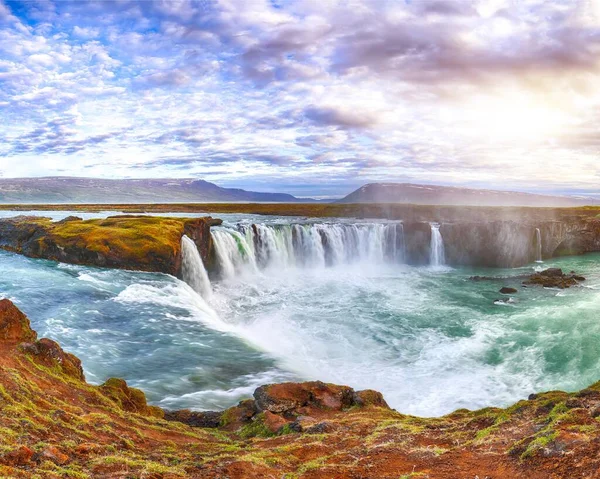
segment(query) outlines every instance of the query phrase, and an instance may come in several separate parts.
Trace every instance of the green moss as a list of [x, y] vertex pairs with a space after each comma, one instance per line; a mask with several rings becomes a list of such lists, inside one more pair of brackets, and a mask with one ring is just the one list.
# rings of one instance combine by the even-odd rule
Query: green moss
[[268, 429], [264, 422], [264, 413], [261, 413], [253, 418], [253, 419], [249, 424], [245, 425], [240, 429], [239, 433], [240, 437], [246, 439], [254, 437], [259, 437], [266, 438], [275, 436], [275, 434]]
[[534, 455], [540, 450], [545, 448], [555, 440], [559, 433], [555, 431], [549, 431], [544, 434], [538, 437], [531, 442], [521, 456], [521, 459], [525, 459]]

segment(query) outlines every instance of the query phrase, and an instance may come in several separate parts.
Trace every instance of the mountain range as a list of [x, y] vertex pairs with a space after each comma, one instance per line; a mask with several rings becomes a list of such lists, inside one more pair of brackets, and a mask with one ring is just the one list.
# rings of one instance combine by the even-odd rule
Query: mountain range
[[223, 188], [207, 181], [192, 179], [106, 179], [63, 177], [42, 177], [40, 178], [22, 178], [0, 179], [0, 203], [133, 203], [191, 203], [214, 202], [283, 202], [288, 203], [310, 201], [297, 198], [289, 194], [252, 192], [241, 189]]
[[599, 199], [590, 197], [554, 196], [519, 192], [429, 185], [422, 185], [406, 183], [374, 183], [365, 185], [338, 201], [344, 203], [391, 203], [437, 205], [465, 205], [488, 206], [519, 206], [542, 207], [571, 207], [600, 204]]
[[[300, 198], [284, 193], [268, 193], [221, 187], [213, 183], [197, 179], [109, 179], [62, 177], [42, 177], [38, 178], [0, 178], [0, 204], [18, 204], [117, 203], [129, 204], [144, 203], [197, 203], [220, 202], [255, 203], [310, 203], [316, 201], [309, 198]], [[551, 207], [570, 207], [600, 204], [598, 198], [567, 196], [554, 196], [519, 192], [403, 183], [372, 183], [363, 186], [341, 199], [330, 201], [342, 203], [390, 203], [436, 205], [518, 206]]]

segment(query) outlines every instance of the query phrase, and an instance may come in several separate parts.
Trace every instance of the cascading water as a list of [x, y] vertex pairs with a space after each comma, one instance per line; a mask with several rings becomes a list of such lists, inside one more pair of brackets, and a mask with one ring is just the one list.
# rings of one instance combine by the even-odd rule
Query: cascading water
[[443, 240], [442, 236], [439, 229], [441, 225], [433, 223], [431, 225], [431, 238], [430, 261], [430, 265], [435, 266], [440, 266], [445, 264], [445, 252]]
[[401, 223], [371, 224], [333, 224], [318, 223], [314, 224], [286, 224], [282, 225], [242, 224], [237, 226], [238, 230], [219, 228], [212, 231], [214, 244], [221, 269], [221, 273], [224, 278], [232, 278], [244, 269], [249, 268], [255, 271], [257, 267], [266, 268], [272, 267], [281, 268], [299, 267], [316, 268], [356, 263], [364, 261], [370, 264], [397, 263], [405, 263], [405, 253], [404, 229]]
[[190, 238], [184, 235], [181, 240], [182, 266], [182, 275], [185, 282], [189, 285], [206, 300], [209, 300], [212, 294], [212, 287], [206, 270], [196, 245]]
[[543, 262], [542, 255], [542, 245], [541, 232], [539, 228], [536, 228], [536, 262], [541, 263]]
[[230, 279], [245, 270], [249, 269], [253, 271], [257, 270], [255, 255], [253, 249], [248, 244], [245, 237], [238, 231], [227, 229], [216, 229], [211, 232], [220, 269], [220, 273], [223, 279]]

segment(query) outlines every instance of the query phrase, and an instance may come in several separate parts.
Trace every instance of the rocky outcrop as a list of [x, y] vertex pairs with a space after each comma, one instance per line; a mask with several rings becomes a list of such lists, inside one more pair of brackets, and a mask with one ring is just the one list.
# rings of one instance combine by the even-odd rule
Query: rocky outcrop
[[208, 217], [195, 219], [139, 216], [117, 216], [103, 219], [85, 221], [73, 216], [58, 222], [52, 222], [49, 218], [31, 217], [18, 217], [0, 220], [0, 248], [34, 258], [43, 258], [67, 263], [124, 269], [166, 273], [180, 277], [181, 269], [181, 238], [184, 234], [190, 237], [196, 244], [204, 261], [209, 264], [212, 260], [212, 239], [210, 233], [210, 226], [221, 224], [220, 220]]
[[167, 413], [164, 419], [147, 405], [143, 393], [114, 378], [99, 386], [90, 385], [63, 364], [71, 358], [55, 342], [38, 341], [26, 318], [8, 299], [0, 302], [0, 471], [0, 477], [27, 479], [34, 477], [57, 479], [65, 477], [121, 478], [258, 479], [268, 478], [325, 479], [428, 477], [437, 479], [476, 478], [553, 479], [598, 477], [600, 462], [600, 382], [574, 394], [557, 391], [534, 394], [505, 409], [488, 408], [477, 411], [459, 410], [441, 418], [422, 418], [403, 415], [388, 408], [380, 393], [373, 391], [353, 391], [350, 387], [317, 382], [276, 384], [259, 387], [253, 397], [223, 412], [176, 411]]
[[247, 437], [260, 435], [279, 434], [285, 431], [302, 432], [320, 423], [323, 418], [354, 408], [378, 407], [390, 410], [381, 393], [372, 390], [356, 391], [349, 387], [315, 381], [311, 382], [271, 384], [262, 386], [254, 391], [254, 398], [242, 401], [236, 406], [221, 412], [206, 411], [202, 412], [195, 412], [187, 410], [166, 412], [165, 419], [182, 423], [195, 427], [220, 427], [229, 431], [239, 431]]
[[34, 358], [37, 363], [45, 366], [58, 368], [63, 374], [81, 381], [85, 381], [85, 378], [80, 360], [75, 356], [62, 350], [58, 343], [48, 338], [43, 338], [38, 341], [32, 343], [24, 342], [19, 345], [19, 349], [28, 355]]
[[538, 285], [549, 288], [554, 288], [565, 289], [577, 285], [581, 282], [586, 280], [586, 278], [573, 272], [566, 274], [559, 268], [550, 268], [531, 275], [522, 283], [525, 285]]
[[110, 378], [100, 386], [100, 390], [108, 397], [118, 404], [123, 410], [140, 414], [146, 416], [151, 416], [160, 418], [164, 417], [164, 411], [156, 406], [148, 406], [144, 392], [135, 388], [129, 387], [124, 379], [116, 378]]
[[0, 302], [0, 341], [20, 342], [27, 341], [35, 341], [38, 335], [31, 329], [29, 320], [9, 299], [2, 299]]

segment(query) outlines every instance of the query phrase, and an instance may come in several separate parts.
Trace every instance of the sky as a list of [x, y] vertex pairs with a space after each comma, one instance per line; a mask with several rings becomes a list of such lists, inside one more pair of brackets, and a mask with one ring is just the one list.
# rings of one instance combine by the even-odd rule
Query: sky
[[223, 186], [324, 197], [345, 194], [365, 183], [394, 181], [554, 193], [600, 195], [600, 0], [408, 0], [404, 1], [302, 0], [25, 1], [0, 0], [0, 173], [1, 177], [76, 176], [111, 178], [201, 178]]

